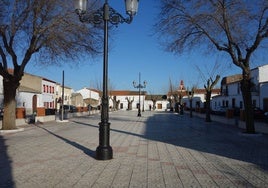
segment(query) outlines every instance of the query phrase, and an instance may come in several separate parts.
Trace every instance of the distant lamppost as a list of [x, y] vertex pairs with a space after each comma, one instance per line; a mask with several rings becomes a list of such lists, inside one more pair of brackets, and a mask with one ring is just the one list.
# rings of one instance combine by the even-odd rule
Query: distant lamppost
[[141, 89], [145, 88], [147, 83], [146, 82], [145, 80], [143, 83], [143, 84], [142, 86], [140, 79], [141, 81], [141, 75], [139, 72], [139, 83], [137, 86], [136, 83], [137, 82], [133, 81], [133, 86], [134, 88], [138, 88], [139, 90], [139, 100], [138, 111], [138, 115], [136, 115], [140, 117], [141, 115], [140, 102], [141, 104], [140, 99], [141, 93]]
[[171, 94], [170, 98], [169, 96], [170, 107], [170, 111], [171, 111], [175, 110], [172, 108], [174, 107], [173, 104], [174, 97], [172, 93]]
[[[144, 100], [145, 102], [145, 96], [143, 98], [143, 103], [142, 112], [146, 111], [145, 110], [144, 108], [145, 108]], [[143, 95], [145, 95], [145, 90], [144, 92], [143, 90]]]
[[183, 96], [182, 92], [182, 88], [180, 88], [179, 99], [179, 111], [180, 115], [183, 115], [184, 111], [183, 113], [183, 107], [182, 100]]
[[139, 0], [125, 0], [126, 13], [128, 14], [128, 18], [125, 18], [115, 10], [108, 5], [108, 0], [105, 0], [103, 7], [97, 10], [91, 14], [86, 12], [87, 6], [87, 0], [75, 0], [75, 10], [78, 15], [81, 22], [91, 23], [95, 24], [99, 24], [103, 23], [104, 27], [104, 41], [103, 64], [103, 89], [101, 115], [101, 121], [99, 124], [99, 145], [96, 150], [96, 159], [101, 160], [108, 160], [113, 158], [113, 151], [110, 145], [110, 132], [109, 113], [108, 86], [108, 22], [114, 25], [118, 25], [120, 23], [131, 23], [135, 14], [137, 13], [138, 5]]
[[192, 91], [188, 91], [188, 95], [190, 104], [190, 116], [192, 119], [192, 102], [194, 94], [194, 89], [190, 90]]

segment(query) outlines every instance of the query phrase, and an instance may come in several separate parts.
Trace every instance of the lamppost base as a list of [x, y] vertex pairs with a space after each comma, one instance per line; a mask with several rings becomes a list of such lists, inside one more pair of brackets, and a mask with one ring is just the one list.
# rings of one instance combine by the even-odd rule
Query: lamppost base
[[96, 159], [99, 160], [109, 160], [113, 158], [113, 151], [111, 146], [103, 147], [105, 146], [98, 146], [96, 150]]

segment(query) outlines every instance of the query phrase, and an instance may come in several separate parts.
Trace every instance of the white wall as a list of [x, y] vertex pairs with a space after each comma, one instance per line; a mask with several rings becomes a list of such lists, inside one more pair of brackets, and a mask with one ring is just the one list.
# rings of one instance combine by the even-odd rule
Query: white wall
[[[48, 105], [47, 108], [55, 108], [56, 106], [54, 96], [55, 93], [57, 88], [56, 89], [56, 85], [55, 82], [51, 82], [47, 80], [44, 80], [43, 78], [42, 83], [40, 87], [42, 87], [42, 97], [41, 99], [43, 104], [41, 105], [40, 106], [40, 107], [44, 107], [45, 106], [44, 103], [46, 103]], [[43, 88], [44, 86], [48, 86], [48, 90]]]
[[82, 95], [83, 99], [91, 98], [97, 100], [101, 99], [100, 98], [99, 93], [95, 91], [91, 90], [87, 88], [83, 88], [83, 89], [76, 91], [76, 93], [80, 93]]
[[228, 96], [235, 96], [241, 94], [240, 83], [239, 82], [235, 82], [235, 83], [228, 84]]
[[268, 82], [268, 73], [267, 75], [268, 71], [268, 64], [266, 65], [265, 65], [258, 67], [259, 71], [259, 75], [258, 80], [260, 83], [264, 82]]
[[34, 113], [32, 111], [32, 100], [34, 95], [37, 95], [37, 107], [43, 107], [43, 105], [42, 94], [38, 94], [26, 92], [19, 92], [18, 94], [17, 92], [16, 99], [17, 103], [17, 107], [21, 108], [25, 108], [26, 110], [26, 114], [30, 114]]
[[[200, 96], [194, 96], [192, 99], [192, 108], [196, 108], [198, 106], [196, 105], [198, 101], [199, 103], [200, 101], [200, 107], [203, 108], [204, 106], [203, 102], [204, 103], [203, 101], [202, 101]], [[190, 99], [186, 96], [182, 98], [182, 104], [186, 104], [184, 105], [189, 108], [190, 106]]]
[[[123, 110], [127, 110], [128, 106], [128, 102], [126, 98], [126, 97], [130, 99], [128, 100], [134, 100], [132, 104], [132, 110], [138, 110], [137, 105], [139, 102], [139, 96], [137, 95], [131, 95], [127, 96], [116, 96], [116, 99], [117, 101], [120, 100], [119, 108], [119, 110], [122, 105], [124, 107], [120, 109]], [[145, 100], [145, 96], [143, 95], [141, 95], [140, 98], [140, 106], [142, 111], [144, 106], [144, 110], [147, 111], [150, 109], [150, 104], [152, 108], [153, 106], [153, 102], [150, 100]], [[161, 111], [165, 111], [167, 108], [168, 101], [167, 100], [165, 101], [157, 101], [156, 104], [156, 109], [154, 110]], [[110, 98], [109, 102], [109, 106], [112, 106], [113, 104], [112, 100]], [[157, 108], [161, 106], [163, 107], [161, 108]]]
[[[128, 106], [128, 102], [126, 98], [126, 97], [130, 99], [128, 100], [132, 100], [134, 99], [133, 103], [132, 104], [132, 110], [138, 109], [136, 107], [136, 106], [139, 102], [139, 96], [137, 95], [133, 95], [135, 96], [116, 96], [116, 99], [117, 101], [120, 100], [119, 108], [119, 110], [122, 103], [123, 107], [122, 110], [127, 110]], [[144, 97], [142, 94], [140, 98], [141, 103], [141, 107], [142, 107], [144, 99]], [[112, 100], [110, 98], [109, 103], [109, 105], [112, 106], [113, 104]]]
[[0, 76], [0, 107], [3, 107], [4, 106], [3, 102], [4, 98], [3, 89], [3, 78], [4, 77]]
[[264, 102], [263, 104], [265, 98], [267, 101], [268, 97], [268, 82], [264, 82], [266, 83], [261, 83], [260, 86], [260, 108], [264, 109]]
[[[255, 85], [255, 90], [253, 90], [252, 95], [252, 100], [256, 107], [263, 109], [263, 99], [268, 98], [268, 73], [267, 75], [268, 69], [268, 65], [264, 65], [254, 69], [251, 72], [252, 81]], [[228, 96], [218, 96], [213, 98], [211, 107], [213, 111], [217, 106], [227, 106], [227, 103], [229, 108], [232, 108], [232, 104], [234, 100], [235, 102], [234, 106], [240, 108], [244, 109], [242, 94], [240, 87], [240, 83], [238, 82], [234, 82], [236, 83], [232, 83], [228, 84]], [[222, 87], [225, 88], [225, 85]]]

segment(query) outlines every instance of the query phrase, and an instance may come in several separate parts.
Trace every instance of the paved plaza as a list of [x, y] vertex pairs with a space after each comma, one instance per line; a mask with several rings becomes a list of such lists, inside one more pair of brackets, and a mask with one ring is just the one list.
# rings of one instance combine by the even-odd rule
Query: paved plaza
[[208, 123], [197, 117], [190, 118], [188, 114], [182, 115], [169, 112], [153, 112], [147, 111], [142, 113], [142, 117], [137, 117], [137, 111], [119, 111], [110, 113], [111, 133], [111, 144], [114, 153], [112, 160], [102, 161], [95, 160], [95, 151], [98, 144], [98, 124], [100, 120], [100, 114], [88, 116], [73, 118], [66, 122], [52, 122], [25, 126], [24, 131], [12, 133], [1, 133], [0, 138], [0, 187], [37, 188], [42, 187], [60, 187], [64, 188], [73, 187], [87, 187], [102, 188], [111, 187], [115, 188], [140, 187], [148, 188], [183, 187], [258, 187], [263, 188], [268, 187], [268, 134], [247, 135], [234, 126], [221, 124], [216, 122]]

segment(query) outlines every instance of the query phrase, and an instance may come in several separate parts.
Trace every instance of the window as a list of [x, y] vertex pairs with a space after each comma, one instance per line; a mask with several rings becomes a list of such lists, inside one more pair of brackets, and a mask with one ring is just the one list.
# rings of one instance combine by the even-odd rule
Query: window
[[157, 109], [162, 109], [162, 104], [157, 104]]
[[240, 94], [240, 83], [238, 83], [237, 86], [237, 94]]
[[253, 100], [252, 103], [253, 107], [256, 107], [256, 100]]
[[196, 103], [196, 107], [199, 108], [200, 108], [200, 101], [197, 101]]
[[232, 108], [235, 108], [235, 98], [232, 98]]
[[49, 106], [50, 108], [54, 108], [54, 101], [50, 102], [49, 101]]
[[222, 95], [227, 96], [228, 96], [228, 86], [229, 85], [225, 86], [225, 88], [222, 87]]

